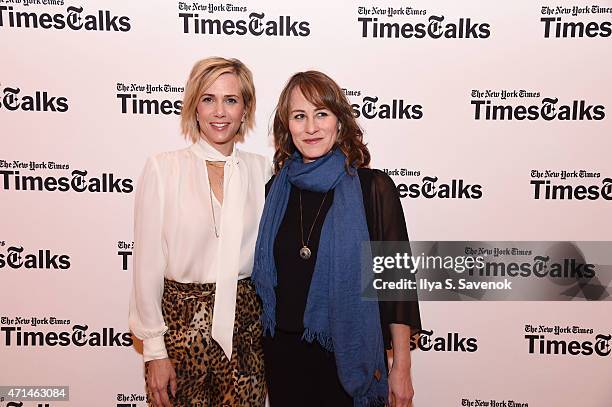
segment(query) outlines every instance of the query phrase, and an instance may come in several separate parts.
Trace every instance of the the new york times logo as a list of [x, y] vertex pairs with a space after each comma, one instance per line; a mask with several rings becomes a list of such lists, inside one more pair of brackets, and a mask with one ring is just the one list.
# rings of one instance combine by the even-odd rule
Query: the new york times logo
[[261, 12], [251, 12], [248, 16], [248, 20], [227, 18], [223, 19], [203, 18], [197, 13], [180, 12], [178, 15], [182, 22], [183, 33], [188, 34], [216, 35], [239, 36], [251, 35], [257, 37], [263, 36], [270, 37], [305, 37], [310, 35], [310, 23], [306, 21], [302, 21], [292, 20], [292, 16], [286, 16], [282, 15], [271, 19], [266, 17], [265, 13]]
[[52, 347], [59, 346], [64, 347], [73, 346], [82, 347], [86, 346], [91, 347], [107, 347], [120, 346], [127, 347], [132, 346], [133, 341], [130, 332], [116, 332], [114, 328], [103, 328], [97, 331], [89, 331], [89, 325], [80, 325], [74, 324], [71, 331], [67, 330], [59, 331], [47, 331], [49, 332], [22, 329], [22, 327], [16, 326], [4, 326], [0, 328], [0, 340], [5, 346], [34, 347], [42, 347], [47, 346]]
[[68, 99], [63, 96], [53, 96], [47, 91], [42, 91], [38, 90], [34, 92], [23, 93], [19, 87], [13, 87], [7, 86], [2, 89], [2, 99], [0, 105], [0, 109], [3, 108], [8, 111], [15, 111], [19, 110], [23, 111], [50, 112], [67, 112], [69, 108]]
[[89, 31], [103, 31], [126, 32], [131, 29], [130, 18], [126, 16], [117, 16], [108, 10], [99, 10], [94, 14], [85, 14], [83, 7], [70, 6], [66, 8], [66, 13], [38, 13], [34, 11], [14, 11], [12, 6], [0, 6], [0, 27], [43, 29], [57, 29], [59, 30], [68, 29], [76, 31], [82, 30]]
[[19, 171], [5, 170], [0, 170], [0, 188], [5, 190], [26, 191], [41, 191], [52, 192], [56, 191], [63, 192], [71, 191], [81, 193], [85, 192], [98, 193], [131, 193], [133, 190], [133, 180], [128, 178], [118, 178], [114, 173], [103, 173], [99, 176], [89, 176], [88, 170], [75, 170], [71, 171], [69, 176], [55, 176], [51, 175], [45, 176], [23, 175]]
[[477, 338], [473, 337], [463, 337], [458, 333], [454, 332], [450, 332], [445, 336], [434, 336], [433, 330], [425, 330], [421, 329], [411, 336], [411, 342], [410, 346], [411, 350], [418, 349], [422, 351], [449, 352], [467, 352], [472, 353], [478, 350]]
[[605, 107], [602, 105], [597, 105], [587, 104], [587, 100], [575, 100], [568, 104], [559, 104], [559, 98], [543, 98], [540, 105], [517, 105], [495, 104], [490, 100], [476, 99], [472, 99], [470, 103], [474, 106], [474, 120], [518, 120], [516, 121], [528, 120], [532, 121], [541, 119], [547, 121], [559, 120], [564, 121], [595, 120], [603, 120], [605, 117]]
[[[606, 357], [610, 356], [612, 349], [610, 342], [612, 335], [608, 334], [595, 334], [593, 329], [567, 326], [556, 326], [552, 327], [540, 325], [541, 326], [525, 325], [525, 340], [527, 340], [528, 354], [549, 355], [593, 356]], [[579, 335], [577, 334], [589, 335], [588, 339], [584, 340], [569, 340], [561, 339], [561, 335]]]
[[612, 14], [612, 7], [602, 7], [596, 5], [592, 6], [580, 6], [567, 7], [559, 6], [555, 7], [543, 6], [541, 10], [541, 14], [548, 16], [540, 18], [544, 29], [544, 38], [594, 38], [598, 37], [607, 38], [612, 35], [612, 21], [568, 21], [563, 17], [567, 16], [588, 18], [586, 17], [601, 14]]
[[472, 399], [468, 398], [461, 398], [459, 406], [472, 407], [529, 407], [529, 404], [526, 402], [521, 402], [511, 399], [503, 400], [493, 399], [483, 400], [485, 399], [476, 398]]
[[0, 269], [35, 269], [58, 270], [65, 270], [69, 269], [71, 265], [70, 260], [70, 256], [66, 254], [54, 254], [50, 249], [41, 249], [34, 253], [29, 252], [22, 246], [10, 245], [5, 247], [6, 253], [0, 252]]
[[454, 21], [445, 21], [445, 16], [432, 15], [428, 17], [427, 22], [413, 23], [381, 22], [375, 17], [358, 17], [357, 21], [361, 24], [361, 36], [365, 38], [403, 38], [407, 39], [411, 38], [420, 39], [424, 38], [441, 39], [484, 39], [490, 37], [490, 23], [473, 23], [471, 18], [459, 18]]
[[417, 120], [423, 118], [423, 106], [420, 104], [413, 104], [401, 99], [393, 99], [390, 101], [382, 101], [376, 96], [364, 96], [360, 103], [355, 103], [351, 104], [355, 117], [362, 117], [366, 119], [412, 119]]
[[[182, 101], [180, 96], [174, 98], [166, 96], [166, 94], [179, 93], [183, 92], [184, 88], [166, 84], [162, 85], [144, 84], [145, 85], [130, 83], [131, 84], [117, 83], [117, 92], [116, 96], [120, 104], [122, 114], [144, 114], [149, 115], [153, 114], [172, 115], [180, 115], [182, 107]], [[148, 96], [159, 92], [164, 96], [155, 98]], [[143, 97], [138, 95], [137, 92], [147, 94]]]
[[541, 96], [540, 92], [534, 91], [528, 91], [524, 89], [507, 89], [495, 90], [489, 89], [483, 90], [473, 89], [471, 92], [471, 97], [477, 99], [482, 99], [499, 98], [503, 100], [515, 98], [540, 98]]
[[134, 247], [134, 242], [118, 241], [117, 246], [118, 249], [117, 254], [121, 259], [122, 263], [122, 270], [124, 271], [128, 270], [129, 260], [130, 256], [132, 256]]
[[529, 184], [533, 186], [533, 199], [556, 200], [590, 200], [592, 201], [602, 199], [607, 201], [612, 200], [612, 178], [606, 178], [601, 179], [601, 185], [595, 184], [586, 185], [586, 184], [573, 185], [568, 183], [554, 182], [552, 180], [540, 179], [531, 179]]
[[147, 395], [143, 394], [139, 394], [135, 393], [127, 394], [119, 393], [121, 394], [117, 394], [117, 401], [119, 402], [116, 407], [137, 407], [137, 402], [144, 403], [149, 401]]
[[540, 171], [535, 169], [531, 171], [531, 176], [534, 178], [558, 178], [562, 180], [570, 179], [595, 178], [601, 178], [601, 172], [592, 171], [588, 171], [583, 169], [579, 170], [552, 170], [548, 169]]
[[445, 199], [479, 199], [483, 196], [482, 185], [478, 184], [471, 184], [462, 179], [453, 179], [448, 182], [438, 182], [439, 178], [435, 176], [424, 176], [420, 181], [408, 184], [404, 183], [397, 183], [396, 188], [401, 198], [419, 198], [432, 199], [436, 198]]

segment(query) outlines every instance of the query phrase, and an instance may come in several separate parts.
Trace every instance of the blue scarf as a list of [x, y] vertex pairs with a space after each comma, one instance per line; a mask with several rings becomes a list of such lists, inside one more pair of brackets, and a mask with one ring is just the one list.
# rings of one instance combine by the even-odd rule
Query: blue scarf
[[[302, 338], [311, 343], [315, 338], [325, 349], [334, 352], [339, 378], [346, 392], [354, 398], [354, 407], [365, 407], [380, 404], [388, 398], [388, 388], [378, 302], [361, 300], [361, 244], [370, 240], [367, 226], [360, 182], [355, 168], [351, 168], [353, 175], [347, 174], [344, 165], [346, 156], [337, 149], [311, 163], [303, 163], [301, 156], [297, 153], [287, 160], [273, 182], [266, 200], [259, 228], [252, 279], [263, 302], [263, 320], [264, 330], [274, 336], [275, 320], [277, 275], [273, 251], [274, 242], [288, 203], [291, 184], [301, 189], [318, 192], [324, 192], [334, 189], [333, 203], [323, 224], [315, 268], [310, 287], [303, 321], [305, 330]], [[379, 379], [374, 378], [377, 370]]]

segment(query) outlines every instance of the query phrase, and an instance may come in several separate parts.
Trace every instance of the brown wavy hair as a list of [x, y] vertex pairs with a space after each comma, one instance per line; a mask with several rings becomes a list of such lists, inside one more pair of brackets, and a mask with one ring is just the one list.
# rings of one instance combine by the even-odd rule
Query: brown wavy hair
[[347, 173], [351, 165], [357, 168], [366, 167], [370, 164], [370, 154], [363, 140], [363, 131], [357, 123], [350, 104], [344, 93], [337, 83], [324, 73], [317, 71], [307, 71], [294, 74], [287, 83], [281, 93], [275, 111], [272, 131], [275, 145], [274, 164], [275, 174], [281, 169], [286, 161], [296, 150], [289, 129], [290, 98], [293, 90], [298, 87], [306, 99], [316, 107], [328, 109], [337, 117], [340, 127], [334, 147], [339, 148], [347, 156], [346, 165]]

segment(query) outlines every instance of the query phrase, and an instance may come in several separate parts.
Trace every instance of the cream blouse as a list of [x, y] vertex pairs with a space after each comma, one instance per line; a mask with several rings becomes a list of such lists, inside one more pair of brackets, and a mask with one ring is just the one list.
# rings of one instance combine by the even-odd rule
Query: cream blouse
[[[164, 277], [181, 283], [217, 283], [214, 310], [212, 336], [220, 344], [229, 359], [231, 354], [237, 280], [249, 277], [252, 271], [259, 222], [265, 199], [265, 184], [271, 175], [271, 166], [265, 157], [235, 149], [227, 158], [202, 140], [185, 149], [160, 154], [148, 159], [136, 189], [134, 219], [133, 287], [129, 313], [130, 330], [144, 343], [143, 355], [145, 361], [167, 357], [163, 335], [168, 330], [162, 315], [161, 304]], [[215, 236], [215, 225], [211, 208], [211, 193], [205, 160], [224, 161], [224, 200], [221, 206], [212, 193], [212, 204], [219, 237]]]

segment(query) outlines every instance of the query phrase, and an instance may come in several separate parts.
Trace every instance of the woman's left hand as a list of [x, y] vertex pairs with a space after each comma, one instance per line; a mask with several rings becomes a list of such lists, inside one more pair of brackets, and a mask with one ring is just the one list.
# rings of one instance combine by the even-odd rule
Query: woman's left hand
[[389, 373], [389, 407], [412, 407], [412, 401], [414, 394], [414, 390], [410, 373], [410, 369], [403, 369], [398, 366], [394, 366]]

